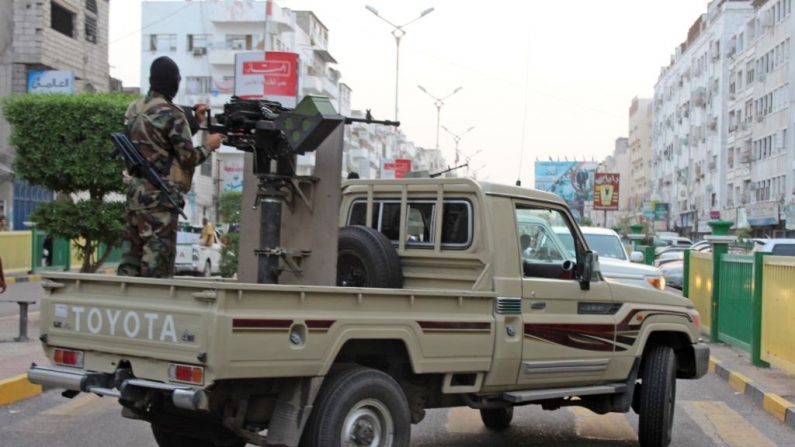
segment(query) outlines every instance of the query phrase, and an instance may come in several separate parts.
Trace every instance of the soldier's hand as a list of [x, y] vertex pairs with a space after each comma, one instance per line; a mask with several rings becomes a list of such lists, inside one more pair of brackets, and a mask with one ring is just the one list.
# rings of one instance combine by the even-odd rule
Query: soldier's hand
[[223, 139], [223, 135], [218, 133], [212, 133], [207, 136], [207, 140], [206, 144], [211, 150], [215, 150], [219, 148]]
[[203, 125], [206, 118], [206, 112], [208, 109], [208, 105], [203, 103], [199, 103], [201, 104], [196, 104], [193, 108], [194, 110], [195, 118], [199, 125]]

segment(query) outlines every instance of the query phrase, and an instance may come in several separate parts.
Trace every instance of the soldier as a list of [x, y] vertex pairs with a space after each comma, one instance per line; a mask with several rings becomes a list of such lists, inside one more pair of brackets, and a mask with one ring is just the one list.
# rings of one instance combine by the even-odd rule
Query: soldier
[[[159, 57], [150, 66], [150, 90], [146, 96], [130, 105], [125, 113], [125, 126], [128, 137], [135, 143], [141, 153], [161, 176], [181, 208], [185, 204], [182, 195], [191, 189], [194, 169], [206, 159], [221, 143], [221, 134], [208, 134], [206, 146], [193, 147], [190, 129], [184, 111], [172, 103], [181, 79], [177, 65], [169, 57]], [[156, 187], [144, 178], [133, 176], [129, 179], [127, 198], [127, 227], [123, 244], [124, 253], [118, 268], [118, 275], [125, 276], [169, 277], [173, 274], [179, 209], [175, 208]], [[203, 123], [206, 105], [198, 105], [196, 109], [196, 121]]]

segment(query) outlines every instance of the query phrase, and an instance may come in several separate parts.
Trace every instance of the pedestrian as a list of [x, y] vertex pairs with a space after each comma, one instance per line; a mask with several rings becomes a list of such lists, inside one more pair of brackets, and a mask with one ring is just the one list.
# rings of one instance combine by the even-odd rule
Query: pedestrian
[[7, 224], [5, 215], [1, 214], [0, 215], [0, 231], [8, 231]]
[[[134, 176], [129, 177], [126, 207], [126, 217], [127, 227], [123, 242], [123, 254], [117, 273], [122, 276], [169, 277], [173, 274], [179, 213], [184, 204], [183, 195], [191, 190], [194, 168], [201, 164], [221, 144], [221, 134], [208, 134], [206, 146], [193, 147], [191, 131], [184, 111], [171, 102], [177, 93], [181, 79], [178, 67], [174, 61], [165, 56], [155, 59], [150, 68], [150, 90], [146, 96], [130, 105], [125, 114], [125, 129], [129, 138], [162, 178], [172, 196], [180, 206], [176, 209], [158, 188], [142, 177]], [[201, 124], [205, 119], [206, 105], [200, 104], [194, 107], [196, 120]]]
[[213, 245], [215, 230], [214, 226], [210, 220], [205, 217], [203, 220], [203, 227], [201, 235], [201, 240], [202, 244], [209, 247]]

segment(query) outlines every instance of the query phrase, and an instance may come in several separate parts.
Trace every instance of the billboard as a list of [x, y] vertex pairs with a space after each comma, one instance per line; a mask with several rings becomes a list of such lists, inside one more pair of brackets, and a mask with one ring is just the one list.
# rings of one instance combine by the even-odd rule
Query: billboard
[[28, 93], [58, 93], [71, 94], [74, 90], [74, 72], [70, 70], [35, 70], [28, 72], [28, 76], [27, 89]]
[[244, 52], [235, 54], [235, 69], [234, 94], [242, 98], [255, 99], [264, 98], [280, 102], [287, 107], [294, 107], [296, 103], [298, 80], [298, 57], [297, 53], [279, 52]]
[[405, 177], [405, 174], [411, 171], [411, 159], [385, 159], [382, 166], [381, 179], [400, 179]]
[[618, 210], [619, 206], [619, 196], [620, 174], [614, 173], [594, 173], [593, 210]]
[[550, 192], [558, 195], [566, 201], [575, 218], [579, 222], [583, 215], [585, 202], [593, 201], [594, 183], [594, 174], [598, 166], [598, 162], [556, 161], [535, 161], [535, 189]]

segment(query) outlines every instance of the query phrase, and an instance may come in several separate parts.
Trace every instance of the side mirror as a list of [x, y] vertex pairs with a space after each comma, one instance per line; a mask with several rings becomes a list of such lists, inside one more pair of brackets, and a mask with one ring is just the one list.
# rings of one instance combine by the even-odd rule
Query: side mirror
[[595, 252], [591, 251], [586, 251], [583, 257], [583, 263], [580, 282], [580, 286], [581, 290], [589, 290], [591, 280], [592, 280], [598, 258]]
[[630, 261], [634, 263], [642, 263], [646, 260], [644, 254], [639, 251], [633, 251], [630, 256]]

